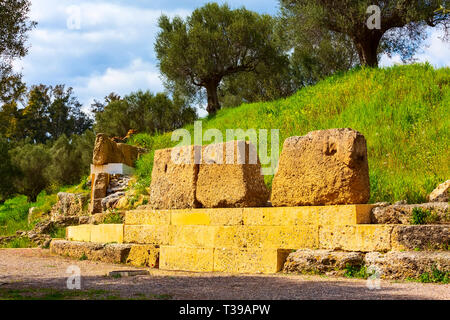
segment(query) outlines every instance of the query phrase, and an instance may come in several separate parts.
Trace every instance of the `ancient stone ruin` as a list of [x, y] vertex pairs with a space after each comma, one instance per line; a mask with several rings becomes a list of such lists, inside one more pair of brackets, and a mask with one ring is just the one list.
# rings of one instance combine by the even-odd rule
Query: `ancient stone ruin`
[[[81, 225], [67, 228], [66, 240], [51, 241], [51, 249], [53, 253], [104, 261], [171, 270], [203, 272], [254, 273], [321, 273], [341, 275], [350, 270], [375, 270], [379, 277], [389, 279], [417, 278], [426, 273], [450, 271], [450, 222], [449, 205], [445, 202], [418, 205], [396, 204], [367, 204], [370, 195], [366, 140], [362, 134], [351, 129], [334, 129], [312, 132], [303, 137], [292, 137], [285, 140], [278, 172], [274, 178], [271, 197], [272, 203], [268, 202], [269, 192], [265, 186], [260, 164], [252, 143], [237, 141], [206, 146], [189, 146], [155, 151], [151, 190], [151, 209], [146, 207], [127, 211], [123, 224]], [[100, 206], [95, 200], [107, 197], [114, 176], [106, 172], [98, 172], [93, 180], [93, 207]], [[95, 150], [117, 150], [111, 141], [100, 136]], [[444, 200], [449, 188], [444, 183], [431, 195], [430, 199]], [[100, 163], [125, 158], [121, 155], [94, 155]], [[428, 223], [416, 225], [411, 221], [419, 215]]]
[[112, 208], [125, 194], [124, 192], [127, 187], [130, 180], [129, 177], [133, 172], [134, 165], [139, 156], [145, 153], [145, 149], [140, 148], [122, 143], [116, 143], [105, 134], [99, 133], [96, 137], [93, 154], [93, 164], [91, 167], [91, 178], [92, 188], [90, 205], [89, 210], [91, 214], [101, 213], [105, 209]]
[[[200, 147], [196, 146], [181, 147], [172, 149], [156, 150], [152, 178], [150, 201], [153, 209], [217, 208], [240, 207], [257, 207], [266, 206], [269, 194], [262, 175], [260, 162], [257, 158], [256, 148], [250, 142], [240, 141], [231, 141], [231, 142]], [[254, 161], [250, 161], [251, 156], [255, 157]], [[229, 153], [227, 158], [227, 149]]]
[[370, 187], [366, 140], [362, 134], [351, 129], [332, 129], [312, 132], [302, 137], [290, 137], [284, 143], [278, 171], [273, 180], [271, 200], [273, 206], [295, 206], [328, 205], [362, 204], [367, 203], [370, 197]]

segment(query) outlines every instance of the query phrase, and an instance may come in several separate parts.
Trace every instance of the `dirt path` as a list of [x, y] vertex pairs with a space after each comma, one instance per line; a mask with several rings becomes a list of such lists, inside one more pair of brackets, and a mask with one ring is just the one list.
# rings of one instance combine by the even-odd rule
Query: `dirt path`
[[[151, 275], [130, 277], [114, 278], [106, 276], [110, 271], [134, 269], [126, 266], [87, 261], [80, 261], [51, 255], [48, 250], [32, 249], [0, 249], [0, 299], [10, 299], [26, 297], [100, 299], [119, 299], [123, 298], [146, 299], [212, 299], [216, 300], [243, 299], [390, 299], [443, 299], [450, 300], [450, 285], [443, 285], [412, 283], [397, 283], [381, 280], [381, 290], [369, 290], [366, 286], [366, 281], [332, 277], [277, 275], [270, 276], [254, 275], [240, 275], [176, 272], [170, 272], [159, 270], [149, 270]], [[71, 294], [66, 290], [67, 268], [74, 265], [81, 269], [81, 278], [82, 293]]]

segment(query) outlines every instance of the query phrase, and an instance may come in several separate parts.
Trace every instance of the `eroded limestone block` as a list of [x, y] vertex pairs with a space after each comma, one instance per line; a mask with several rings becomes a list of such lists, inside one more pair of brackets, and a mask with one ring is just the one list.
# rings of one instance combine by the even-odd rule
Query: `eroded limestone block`
[[366, 140], [362, 134], [352, 129], [331, 129], [311, 132], [305, 136], [287, 138], [284, 144], [278, 171], [273, 180], [271, 202], [275, 206], [339, 205], [346, 204], [366, 204], [370, 197], [370, 188]]
[[186, 146], [170, 149], [162, 149], [155, 152], [151, 186], [150, 203], [153, 209], [175, 209], [196, 208], [200, 206], [196, 198], [196, 186], [199, 167], [199, 160], [195, 161], [195, 157], [200, 157], [201, 148], [197, 146]]
[[121, 143], [117, 143], [110, 139], [108, 135], [101, 133], [97, 134], [93, 152], [93, 164], [97, 166], [112, 163], [122, 163], [127, 165], [131, 167], [134, 167], [135, 162], [139, 157], [142, 154], [146, 152], [146, 150], [141, 148]]
[[375, 271], [384, 279], [396, 279], [419, 278], [424, 273], [428, 273], [430, 274], [436, 269], [442, 272], [450, 272], [450, 252], [446, 251], [440, 252], [414, 251], [399, 252], [395, 251], [391, 251], [385, 254], [377, 252], [371, 252], [365, 255], [365, 261], [366, 267], [370, 270]]
[[448, 180], [438, 186], [428, 197], [429, 202], [448, 202], [450, 197], [449, 198], [450, 190], [450, 180]]
[[339, 270], [344, 270], [347, 266], [356, 267], [361, 267], [364, 263], [364, 254], [360, 252], [349, 252], [325, 250], [299, 250], [290, 254], [289, 255], [284, 266], [283, 271], [287, 273], [322, 273]]
[[260, 207], [266, 205], [269, 197], [269, 192], [264, 182], [264, 178], [261, 174], [261, 167], [255, 146], [248, 142], [242, 141], [233, 141], [225, 143], [203, 146], [203, 156], [198, 175], [196, 196], [203, 207], [210, 208], [247, 207]]

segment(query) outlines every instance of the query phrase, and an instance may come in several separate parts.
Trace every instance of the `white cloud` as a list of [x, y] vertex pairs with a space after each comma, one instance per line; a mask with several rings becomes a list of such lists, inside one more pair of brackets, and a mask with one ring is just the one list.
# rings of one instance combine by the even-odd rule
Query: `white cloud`
[[[429, 37], [425, 41], [423, 49], [418, 52], [414, 57], [416, 62], [428, 62], [434, 66], [439, 67], [450, 66], [450, 44], [442, 40], [445, 32], [441, 29], [430, 29], [429, 32]], [[395, 55], [390, 58], [384, 54], [380, 60], [380, 66], [391, 66], [397, 64], [403, 64], [399, 55]]]
[[132, 60], [130, 65], [119, 69], [109, 68], [102, 74], [93, 74], [86, 77], [81, 77], [75, 80], [76, 84], [74, 89], [78, 96], [84, 101], [88, 102], [85, 108], [92, 103], [94, 99], [101, 100], [110, 93], [114, 92], [122, 96], [138, 90], [149, 90], [153, 92], [160, 92], [164, 89], [159, 72], [154, 65], [140, 59]]

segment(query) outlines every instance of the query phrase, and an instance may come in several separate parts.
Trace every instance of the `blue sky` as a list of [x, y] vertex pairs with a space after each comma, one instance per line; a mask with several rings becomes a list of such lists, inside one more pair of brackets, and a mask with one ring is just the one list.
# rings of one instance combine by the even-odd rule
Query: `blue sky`
[[[185, 17], [194, 9], [210, 1], [194, 0], [187, 1], [137, 0], [32, 0], [31, 18], [39, 23], [37, 28], [31, 32], [29, 42], [31, 46], [29, 53], [24, 59], [16, 62], [16, 69], [21, 70], [28, 85], [43, 83], [48, 85], [65, 84], [74, 88], [75, 94], [86, 107], [95, 99], [100, 100], [112, 91], [122, 95], [141, 89], [155, 92], [163, 90], [153, 46], [157, 30], [157, 19], [162, 13], [172, 16], [179, 15]], [[432, 31], [426, 43], [430, 46], [416, 56], [419, 61], [428, 61], [437, 66], [450, 66], [450, 46], [440, 40], [438, 31]], [[245, 5], [246, 8], [263, 13], [275, 14], [278, 10], [278, 0], [228, 0], [227, 3], [232, 7], [239, 7]], [[399, 61], [398, 56], [391, 59], [383, 56], [382, 65], [390, 65]]]

